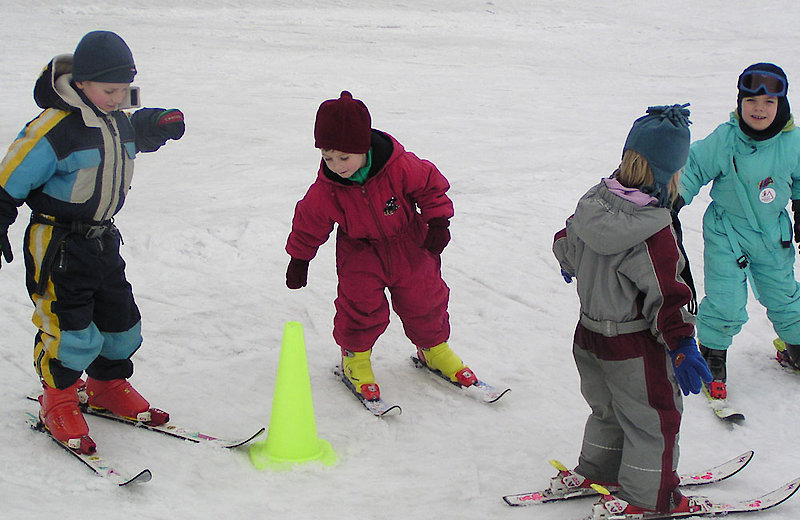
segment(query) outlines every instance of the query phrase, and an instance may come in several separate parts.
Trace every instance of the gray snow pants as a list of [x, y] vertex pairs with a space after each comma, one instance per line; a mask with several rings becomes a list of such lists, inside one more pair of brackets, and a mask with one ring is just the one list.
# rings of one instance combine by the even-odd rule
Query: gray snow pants
[[680, 496], [675, 496], [679, 480], [676, 470], [679, 456], [678, 437], [683, 406], [681, 393], [675, 379], [672, 365], [664, 347], [647, 331], [609, 337], [590, 331], [579, 324], [576, 330], [573, 353], [581, 380], [581, 391], [592, 412], [586, 423], [579, 463], [575, 471], [587, 478], [606, 483], [618, 482], [621, 487], [618, 497], [640, 507], [661, 511], [672, 510]]

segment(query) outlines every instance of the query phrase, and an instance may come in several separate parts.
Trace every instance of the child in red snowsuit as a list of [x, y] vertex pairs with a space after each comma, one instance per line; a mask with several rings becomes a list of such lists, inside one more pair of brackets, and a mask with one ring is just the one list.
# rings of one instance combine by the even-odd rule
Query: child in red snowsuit
[[453, 204], [446, 194], [450, 184], [434, 165], [405, 150], [401, 144], [388, 134], [371, 128], [371, 120], [367, 107], [344, 90], [338, 99], [326, 100], [319, 108], [315, 124], [315, 146], [321, 150], [322, 160], [316, 179], [296, 208], [286, 250], [291, 257], [286, 276], [287, 288], [296, 289], [306, 286], [308, 266], [337, 223], [336, 252], [338, 283], [333, 335], [341, 350], [345, 383], [363, 399], [376, 400], [381, 397], [370, 363], [371, 348], [389, 324], [389, 305], [384, 290], [389, 289], [393, 308], [402, 321], [406, 335], [417, 348], [420, 359], [455, 382], [468, 386], [476, 382], [476, 378], [446, 343], [450, 333], [448, 307], [449, 289], [441, 275], [441, 253], [450, 240], [449, 220], [453, 215]]

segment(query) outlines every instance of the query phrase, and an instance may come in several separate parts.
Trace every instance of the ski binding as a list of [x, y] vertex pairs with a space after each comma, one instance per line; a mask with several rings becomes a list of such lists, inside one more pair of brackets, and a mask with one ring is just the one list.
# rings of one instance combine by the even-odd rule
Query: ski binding
[[382, 399], [372, 400], [365, 399], [354, 387], [344, 374], [340, 365], [334, 367], [333, 372], [344, 384], [369, 412], [378, 417], [382, 417], [402, 414], [402, 408], [398, 405], [388, 403]]

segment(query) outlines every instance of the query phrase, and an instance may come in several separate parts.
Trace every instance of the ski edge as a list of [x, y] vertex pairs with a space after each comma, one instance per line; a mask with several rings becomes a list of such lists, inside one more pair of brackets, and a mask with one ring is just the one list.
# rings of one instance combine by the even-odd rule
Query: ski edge
[[52, 436], [39, 419], [37, 415], [27, 412], [26, 413], [28, 424], [32, 430], [36, 431], [48, 436], [51, 440], [85, 465], [97, 475], [110, 481], [120, 487], [127, 486], [133, 484], [140, 484], [148, 482], [152, 479], [152, 472], [146, 468], [141, 470], [132, 476], [116, 468], [96, 453], [90, 454], [85, 454], [77, 452], [64, 443]]

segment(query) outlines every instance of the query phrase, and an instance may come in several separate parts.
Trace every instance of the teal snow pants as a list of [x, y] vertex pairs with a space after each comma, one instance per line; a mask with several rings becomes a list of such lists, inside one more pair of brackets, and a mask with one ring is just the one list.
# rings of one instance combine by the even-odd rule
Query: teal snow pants
[[[700, 304], [696, 324], [698, 342], [709, 348], [723, 350], [727, 349], [748, 318], [746, 307], [748, 298], [747, 287], [748, 272], [755, 293], [764, 307], [777, 335], [787, 343], [800, 344], [800, 284], [795, 280], [794, 265], [795, 258], [794, 243], [784, 248], [780, 242], [780, 226], [791, 226], [791, 222], [777, 221], [774, 229], [763, 233], [752, 230], [743, 219], [738, 219], [724, 212], [713, 202], [708, 208], [703, 220], [704, 254], [704, 279], [705, 295]], [[738, 252], [747, 258], [747, 269], [740, 268], [737, 262]], [[734, 247], [738, 247], [740, 251], [734, 252]], [[770, 338], [764, 338], [766, 344]]]

